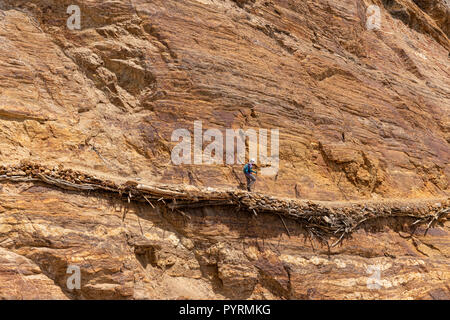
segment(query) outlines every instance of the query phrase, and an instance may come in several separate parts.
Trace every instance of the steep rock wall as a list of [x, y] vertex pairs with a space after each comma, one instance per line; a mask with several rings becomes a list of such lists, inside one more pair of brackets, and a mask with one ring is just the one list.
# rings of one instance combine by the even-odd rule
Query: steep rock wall
[[174, 128], [193, 130], [194, 121], [202, 121], [204, 129], [280, 129], [280, 169], [276, 175], [262, 178], [257, 188], [262, 191], [293, 197], [327, 200], [387, 197], [427, 197], [448, 194], [449, 163], [448, 108], [449, 103], [448, 26], [448, 1], [376, 1], [381, 8], [381, 30], [366, 30], [368, 1], [232, 1], [228, 0], [142, 1], [75, 1], [81, 9], [81, 30], [68, 30], [66, 9], [73, 1], [22, 1], [2, 1], [0, 31], [1, 82], [0, 86], [1, 162], [9, 163], [28, 158], [53, 165], [61, 163], [103, 173], [146, 178], [152, 180], [211, 186], [236, 186], [243, 182], [239, 165], [173, 165], [170, 155], [175, 143], [170, 140]]
[[[118, 1], [82, 0], [4, 0], [0, 2], [0, 164], [6, 165], [28, 160], [51, 166], [65, 166], [101, 176], [198, 185], [238, 187], [243, 181], [240, 165], [174, 165], [171, 161], [171, 134], [175, 128], [193, 129], [194, 121], [202, 121], [204, 129], [280, 129], [280, 168], [276, 176], [260, 177], [256, 189], [265, 193], [303, 199], [338, 200], [400, 198], [438, 202], [449, 195], [449, 122], [450, 88], [449, 53], [449, 2], [445, 0], [308, 1], [280, 0], [122, 0]], [[126, 298], [294, 298], [307, 299], [354, 298], [449, 299], [449, 223], [431, 228], [425, 237], [423, 228], [411, 233], [402, 219], [391, 219], [363, 228], [331, 251], [288, 218], [285, 225], [276, 214], [242, 215], [219, 207], [190, 210], [191, 221], [167, 210], [98, 195], [64, 191], [41, 184], [1, 182], [0, 189], [0, 298], [44, 298], [71, 299]], [[367, 9], [373, 3], [381, 8], [381, 30], [366, 30]], [[67, 290], [68, 265], [81, 266], [81, 290]], [[75, 4], [81, 8], [81, 30], [67, 29], [68, 7]], [[376, 288], [367, 284], [377, 276]]]

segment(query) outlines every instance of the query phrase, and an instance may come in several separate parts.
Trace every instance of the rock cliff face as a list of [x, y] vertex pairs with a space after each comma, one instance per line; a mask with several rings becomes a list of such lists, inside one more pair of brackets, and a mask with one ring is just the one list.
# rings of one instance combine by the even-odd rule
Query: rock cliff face
[[[450, 167], [450, 92], [449, 35], [450, 4], [448, 0], [304, 0], [115, 0], [0, 0], [0, 165], [14, 165], [26, 159], [49, 166], [62, 166], [109, 179], [122, 179], [212, 187], [239, 187], [244, 181], [240, 164], [174, 165], [170, 154], [177, 142], [171, 140], [174, 129], [187, 129], [194, 135], [194, 121], [201, 121], [204, 130], [217, 129], [225, 135], [227, 129], [279, 130], [279, 170], [274, 175], [258, 177], [257, 192], [292, 198], [340, 202], [351, 207], [354, 202], [401, 198], [424, 207], [448, 206]], [[3, 181], [0, 185], [0, 297], [32, 299], [164, 298], [329, 298], [450, 298], [450, 232], [448, 222], [430, 228], [425, 236], [423, 227], [412, 230], [400, 219], [389, 218], [363, 227], [331, 251], [323, 242], [310, 238], [296, 222], [266, 213], [255, 215], [229, 211], [225, 206], [190, 209], [190, 219], [164, 211], [164, 205], [153, 207], [104, 195], [62, 190], [42, 183]], [[66, 286], [68, 265], [81, 267], [81, 289], [69, 290]], [[68, 20], [75, 12], [67, 9], [75, 4], [80, 10], [80, 29], [69, 28]], [[372, 4], [379, 6], [380, 28], [367, 28], [377, 12], [367, 10]]]

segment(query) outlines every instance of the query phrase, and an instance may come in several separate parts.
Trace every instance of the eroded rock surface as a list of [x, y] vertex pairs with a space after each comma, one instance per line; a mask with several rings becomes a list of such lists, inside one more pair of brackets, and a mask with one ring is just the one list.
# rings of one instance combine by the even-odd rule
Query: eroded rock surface
[[[449, 299], [449, 223], [431, 228], [424, 237], [425, 226], [413, 232], [406, 227], [405, 220], [392, 217], [366, 225], [336, 247], [331, 248], [310, 235], [298, 222], [271, 214], [260, 213], [256, 216], [219, 207], [209, 208], [185, 209], [189, 219], [173, 211], [138, 203], [128, 203], [113, 197], [65, 192], [42, 185], [5, 183], [0, 194], [0, 277], [5, 280], [0, 287], [0, 294], [2, 298], [133, 299], [226, 299], [387, 299]], [[81, 273], [81, 290], [68, 290], [68, 266], [79, 266]]]
[[[171, 162], [172, 130], [182, 127], [192, 132], [194, 121], [202, 121], [203, 129], [280, 129], [280, 167], [277, 175], [258, 178], [257, 190], [268, 194], [315, 200], [341, 200], [397, 198], [421, 199], [449, 197], [450, 121], [449, 0], [330, 1], [260, 0], [121, 0], [117, 1], [83, 0], [4, 0], [0, 2], [0, 164], [9, 165], [25, 159], [51, 166], [63, 166], [103, 176], [217, 187], [236, 187], [244, 181], [240, 165], [175, 165]], [[391, 220], [358, 232], [330, 253], [327, 247], [311, 241], [293, 221], [286, 221], [291, 237], [277, 215], [242, 216], [225, 210], [197, 209], [190, 212], [192, 221], [142, 205], [100, 196], [57, 190], [37, 183], [0, 184], [0, 298], [106, 299], [111, 298], [369, 298], [434, 299], [449, 298], [449, 223], [413, 235], [402, 227], [402, 221]], [[366, 30], [366, 9], [374, 3], [381, 8], [381, 30]], [[82, 290], [67, 290], [68, 265], [81, 266]], [[67, 29], [68, 7], [75, 4], [81, 8], [81, 30]], [[380, 272], [375, 288], [367, 283]]]
[[236, 186], [242, 181], [240, 165], [172, 165], [170, 153], [176, 143], [170, 140], [174, 128], [186, 128], [192, 132], [195, 119], [202, 122], [204, 129], [280, 129], [280, 168], [276, 176], [262, 177], [257, 189], [261, 191], [296, 197], [327, 200], [379, 197], [429, 197], [449, 192], [449, 124], [448, 1], [381, 1], [381, 30], [366, 30], [366, 9], [371, 3], [367, 1], [232, 1], [228, 0], [140, 1], [77, 1], [81, 11], [81, 30], [69, 30], [67, 25], [69, 1], [22, 1], [2, 1], [0, 29], [0, 85], [1, 161], [10, 163], [26, 158], [50, 164], [64, 163], [110, 174], [139, 176], [151, 180], [213, 186], [223, 185]]

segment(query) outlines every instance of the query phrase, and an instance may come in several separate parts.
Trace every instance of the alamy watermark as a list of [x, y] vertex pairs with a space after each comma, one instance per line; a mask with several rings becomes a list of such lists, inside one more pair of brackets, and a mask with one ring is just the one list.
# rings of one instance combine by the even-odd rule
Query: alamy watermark
[[379, 6], [375, 5], [371, 5], [367, 8], [366, 13], [366, 26], [367, 30], [380, 30], [381, 28], [381, 10]]
[[78, 291], [81, 287], [81, 274], [80, 267], [76, 265], [68, 265], [66, 273], [72, 275], [68, 277], [68, 278], [66, 282], [67, 288], [70, 290], [78, 289]]
[[367, 268], [367, 273], [372, 275], [367, 279], [367, 288], [373, 290], [377, 290], [382, 288], [381, 279], [381, 267], [377, 265], [369, 265]]
[[69, 30], [80, 30], [81, 28], [81, 11], [79, 6], [77, 5], [70, 5], [67, 9], [67, 13], [72, 15], [67, 19], [67, 26]]
[[[186, 129], [177, 129], [173, 131], [171, 138], [171, 142], [178, 142], [176, 146], [172, 149], [171, 156], [172, 163], [176, 165], [185, 164], [197, 164], [195, 165], [207, 164], [244, 164], [246, 156], [246, 137], [248, 140], [249, 158], [255, 159], [257, 164], [261, 166], [261, 174], [267, 176], [272, 176], [277, 174], [279, 167], [279, 129], [270, 129], [270, 157], [268, 154], [268, 129], [259, 129], [257, 134], [256, 129], [248, 129], [245, 131], [241, 129], [225, 129], [225, 142], [223, 132], [218, 129], [209, 129], [203, 132], [202, 121], [194, 121], [193, 141], [190, 131]], [[210, 143], [203, 149], [203, 142]]]

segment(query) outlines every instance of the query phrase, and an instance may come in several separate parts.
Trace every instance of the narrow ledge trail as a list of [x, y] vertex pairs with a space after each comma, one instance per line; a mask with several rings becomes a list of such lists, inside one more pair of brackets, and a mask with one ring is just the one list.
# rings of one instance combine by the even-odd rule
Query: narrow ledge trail
[[[412, 199], [373, 201], [333, 202], [288, 199], [234, 189], [226, 189], [202, 188], [184, 185], [147, 185], [131, 180], [120, 184], [81, 172], [70, 169], [66, 169], [61, 166], [51, 168], [38, 164], [25, 161], [13, 166], [0, 166], [0, 181], [41, 183], [61, 189], [80, 192], [99, 193], [109, 194], [129, 202], [133, 201], [144, 202], [154, 208], [158, 207], [177, 212], [189, 221], [190, 217], [185, 211], [196, 208], [220, 206], [229, 207], [235, 212], [240, 212], [253, 215], [257, 218], [259, 213], [273, 214], [279, 216], [289, 237], [290, 233], [283, 218], [291, 219], [297, 222], [308, 232], [310, 236], [324, 243], [329, 247], [335, 247], [354, 232], [368, 223], [382, 220], [384, 224], [389, 223], [387, 218], [395, 218], [402, 219], [405, 227], [414, 233], [419, 226], [425, 226], [424, 235], [431, 228], [437, 225], [442, 225], [448, 221], [448, 215], [450, 211], [450, 198], [432, 199]], [[333, 241], [330, 246], [329, 240]]]

